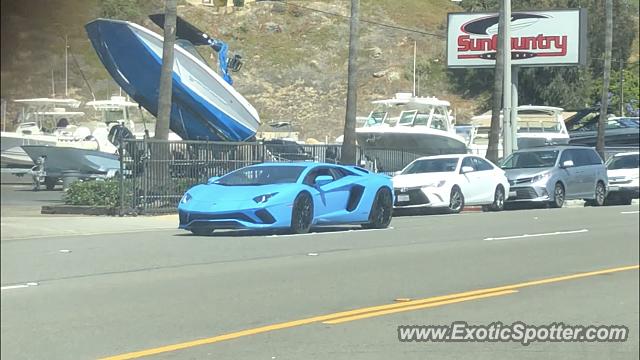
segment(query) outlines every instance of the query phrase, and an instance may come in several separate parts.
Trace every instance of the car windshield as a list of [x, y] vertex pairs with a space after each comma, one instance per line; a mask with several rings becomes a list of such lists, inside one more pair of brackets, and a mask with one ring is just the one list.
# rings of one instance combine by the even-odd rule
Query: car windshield
[[430, 159], [418, 160], [410, 164], [407, 168], [403, 170], [401, 174], [415, 174], [422, 173], [445, 172], [452, 172], [456, 170], [458, 161], [458, 158], [441, 158], [437, 159]]
[[215, 181], [214, 184], [229, 186], [248, 186], [293, 183], [297, 181], [305, 167], [301, 166], [252, 166], [250, 167], [243, 168], [228, 174]]
[[552, 167], [555, 165], [559, 152], [558, 150], [546, 150], [542, 151], [530, 151], [513, 153], [502, 162], [501, 167], [503, 169], [532, 168], [543, 168]]
[[640, 158], [639, 154], [629, 154], [631, 155], [616, 156], [609, 159], [607, 163], [607, 167], [609, 170], [628, 169], [635, 169], [640, 167]]

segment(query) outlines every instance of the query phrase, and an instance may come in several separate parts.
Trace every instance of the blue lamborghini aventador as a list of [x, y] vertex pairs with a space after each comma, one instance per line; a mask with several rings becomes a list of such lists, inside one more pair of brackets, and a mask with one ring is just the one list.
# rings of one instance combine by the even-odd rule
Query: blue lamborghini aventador
[[241, 168], [222, 177], [209, 179], [208, 183], [195, 186], [185, 193], [178, 206], [180, 227], [199, 235], [207, 235], [218, 229], [288, 229], [293, 233], [307, 233], [312, 226], [347, 224], [360, 224], [366, 228], [387, 228], [392, 218], [393, 200], [392, 183], [388, 176], [372, 173], [362, 168], [330, 164], [306, 162], [290, 163], [267, 163]]

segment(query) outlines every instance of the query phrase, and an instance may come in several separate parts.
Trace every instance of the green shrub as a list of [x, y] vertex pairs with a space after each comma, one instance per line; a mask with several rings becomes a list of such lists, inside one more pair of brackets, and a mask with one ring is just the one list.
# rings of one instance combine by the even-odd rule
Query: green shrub
[[120, 204], [120, 184], [118, 180], [110, 180], [102, 181], [96, 180], [94, 181], [85, 181], [73, 183], [63, 196], [64, 204], [75, 205], [98, 206], [106, 206], [110, 208], [117, 208]]

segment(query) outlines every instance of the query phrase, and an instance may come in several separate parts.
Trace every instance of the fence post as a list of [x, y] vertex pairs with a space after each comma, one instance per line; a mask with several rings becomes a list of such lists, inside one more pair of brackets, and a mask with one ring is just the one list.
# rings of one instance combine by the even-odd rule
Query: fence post
[[123, 139], [119, 144], [119, 148], [120, 166], [120, 173], [119, 171], [120, 177], [120, 206], [119, 215], [120, 217], [124, 216], [124, 200], [125, 196], [124, 181], [124, 163], [123, 142], [127, 140]]

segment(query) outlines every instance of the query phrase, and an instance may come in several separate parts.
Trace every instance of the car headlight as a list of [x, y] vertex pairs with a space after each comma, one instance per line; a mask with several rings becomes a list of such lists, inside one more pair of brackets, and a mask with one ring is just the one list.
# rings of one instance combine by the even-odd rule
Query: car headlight
[[540, 174], [533, 177], [532, 176], [531, 182], [533, 183], [538, 182], [545, 179], [549, 178], [550, 174], [551, 173], [543, 173], [545, 174]]
[[442, 181], [430, 183], [425, 185], [424, 187], [442, 187], [446, 182], [446, 180], [440, 180]]
[[253, 202], [254, 201], [259, 204], [267, 202], [270, 198], [276, 195], [278, 193], [269, 193], [271, 194], [266, 194], [258, 196], [253, 198]]
[[180, 201], [180, 203], [185, 204], [191, 200], [192, 199], [192, 195], [188, 194], [190, 193], [185, 193], [185, 194]]

